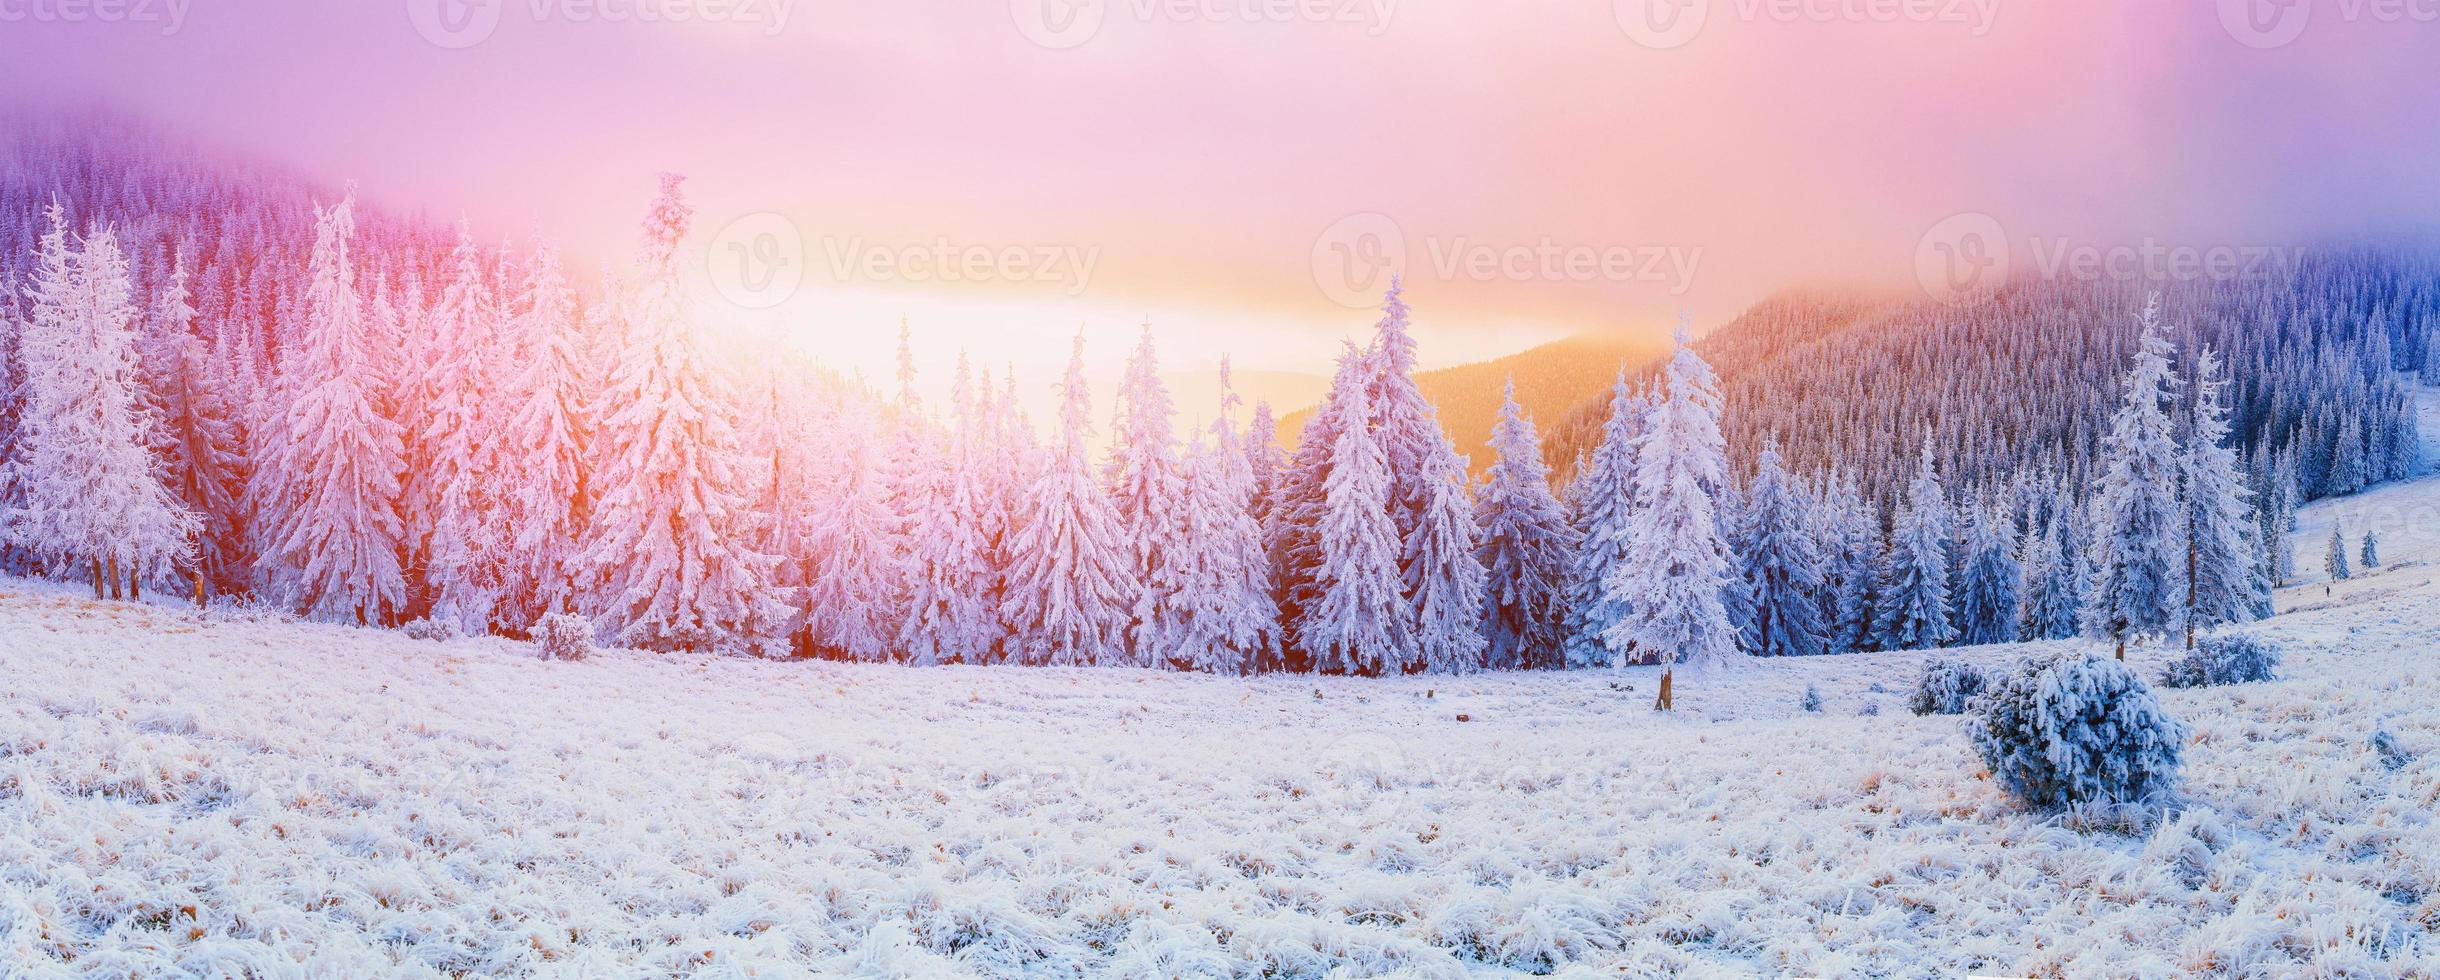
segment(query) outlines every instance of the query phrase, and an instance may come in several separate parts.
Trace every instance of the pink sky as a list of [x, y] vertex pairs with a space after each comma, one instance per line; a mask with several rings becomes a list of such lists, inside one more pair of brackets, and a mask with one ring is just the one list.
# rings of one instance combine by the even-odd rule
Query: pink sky
[[[416, 0], [133, 0], [128, 18], [0, 22], [0, 87], [24, 101], [82, 100], [123, 106], [327, 178], [358, 177], [372, 200], [470, 218], [493, 235], [545, 229], [581, 256], [623, 259], [656, 170], [685, 171], [706, 237], [736, 215], [773, 210], [805, 237], [812, 277], [771, 329], [827, 329], [843, 360], [866, 368], [898, 311], [939, 319], [958, 343], [1056, 355], [1081, 322], [1108, 354], [1149, 315], [1187, 367], [1234, 349], [1241, 365], [1317, 370], [1336, 339], [1371, 323], [1315, 282], [1316, 238], [1347, 214], [1380, 213], [1397, 222], [1429, 363], [1476, 359], [1574, 331], [1664, 329], [1682, 309], [1707, 326], [1790, 283], [1855, 279], [1910, 283], [1918, 238], [1948, 214], [1988, 212], [2014, 237], [2067, 236], [2078, 242], [2278, 243], [2422, 227], [2440, 212], [2440, 23], [2376, 20], [2334, 0], [2300, 0], [2314, 19], [2293, 42], [2265, 50], [2237, 43], [2209, 3], [2049, 0], [1709, 0], [1701, 32], [1676, 49], [1644, 46], [1619, 25], [1651, 0], [1505, 4], [1379, 0], [1301, 8], [1258, 0], [1106, 0], [1097, 31], [1072, 48], [1038, 46], [1017, 24], [1042, 10], [995, 0], [850, 3], [756, 0], [738, 23], [607, 23], [602, 12], [701, 10], [716, 0], [490, 0], [497, 25], [468, 48], [435, 45], [415, 25]], [[945, 241], [964, 247], [1047, 246], [1093, 253], [1089, 280], [955, 288], [834, 275], [822, 252]], [[1579, 281], [1534, 264], [1452, 276], [1433, 257], [1545, 245], [1564, 254], [1635, 255], [1632, 274]], [[1347, 10], [1355, 20], [1244, 22], [1246, 11]]]

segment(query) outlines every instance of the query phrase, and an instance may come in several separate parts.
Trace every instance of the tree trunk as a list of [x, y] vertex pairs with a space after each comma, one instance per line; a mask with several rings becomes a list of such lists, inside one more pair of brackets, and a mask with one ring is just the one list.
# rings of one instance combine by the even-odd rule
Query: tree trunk
[[141, 588], [140, 577], [131, 571], [128, 577], [128, 595], [131, 600], [141, 600]]
[[90, 560], [91, 580], [95, 599], [100, 600], [106, 598], [103, 583], [103, 573], [101, 559], [97, 556]]
[[193, 589], [193, 601], [198, 608], [204, 607], [206, 603], [205, 576], [199, 571], [194, 574]]
[[1673, 676], [1673, 667], [1665, 667], [1660, 681], [1658, 695], [1655, 705], [1655, 710], [1664, 711], [1673, 710], [1672, 684]]
[[2116, 645], [2116, 659], [2120, 661], [2125, 661], [2126, 642], [2123, 636], [2118, 638]]
[[109, 585], [110, 598], [114, 600], [122, 599], [123, 595], [116, 557], [112, 555], [107, 561], [107, 578]]

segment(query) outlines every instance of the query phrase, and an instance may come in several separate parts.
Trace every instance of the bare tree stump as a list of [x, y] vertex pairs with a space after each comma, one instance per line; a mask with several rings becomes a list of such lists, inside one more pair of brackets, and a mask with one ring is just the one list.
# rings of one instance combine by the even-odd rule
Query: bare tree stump
[[1673, 710], [1672, 684], [1673, 674], [1673, 668], [1665, 668], [1659, 686], [1659, 691], [1654, 710], [1666, 711]]

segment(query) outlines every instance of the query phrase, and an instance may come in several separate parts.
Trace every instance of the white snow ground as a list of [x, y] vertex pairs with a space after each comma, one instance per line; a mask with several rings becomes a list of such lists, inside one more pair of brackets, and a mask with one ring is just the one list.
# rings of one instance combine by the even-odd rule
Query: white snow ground
[[[577, 664], [536, 662], [523, 645], [491, 639], [421, 642], [390, 632], [202, 617], [176, 608], [93, 602], [54, 584], [0, 581], [0, 976], [256, 975], [1463, 976], [1531, 972], [1594, 975], [2432, 976], [2440, 967], [2440, 586], [2434, 585], [2440, 479], [2310, 508], [2299, 563], [2314, 569], [2331, 514], [2379, 528], [2391, 565], [2325, 593], [2318, 582], [2281, 593], [2281, 617], [2257, 627], [2287, 645], [2286, 681], [2163, 695], [2194, 726], [2181, 809], [2141, 825], [2025, 812], [1990, 783], [1951, 717], [1914, 718], [1902, 706], [1921, 655], [1880, 654], [1770, 662], [1682, 684], [1674, 716], [1650, 712], [1653, 671], [1395, 679], [1217, 678], [1125, 670], [855, 666], [609, 652]], [[2384, 727], [2412, 758], [2394, 769], [2371, 744]], [[1999, 664], [2038, 646], [1965, 650]], [[1818, 716], [1797, 708], [1808, 684], [1827, 701]], [[2137, 650], [2149, 674], [2167, 653]]]

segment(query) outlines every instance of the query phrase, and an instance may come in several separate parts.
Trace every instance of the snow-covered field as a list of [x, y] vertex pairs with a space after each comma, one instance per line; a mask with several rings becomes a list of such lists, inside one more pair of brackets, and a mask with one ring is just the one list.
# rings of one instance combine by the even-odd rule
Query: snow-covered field
[[[536, 662], [522, 645], [499, 640], [413, 641], [394, 633], [197, 617], [177, 608], [95, 603], [51, 584], [0, 582], [0, 975], [772, 975], [1449, 976], [1528, 972], [1723, 975], [2395, 976], [2440, 974], [2440, 608], [2430, 518], [2440, 483], [2427, 481], [2309, 510], [2299, 564], [2313, 569], [2332, 512], [2379, 526], [2393, 565], [2325, 594], [2319, 583], [2287, 591], [2265, 632], [2288, 645], [2287, 681], [2163, 695], [2194, 728], [2182, 809], [2142, 827], [2025, 812], [2002, 795], [1972, 758], [1955, 717], [1913, 718], [1902, 705], [1920, 656], [1884, 654], [1761, 663], [1732, 675], [1682, 679], [1676, 715], [1651, 712], [1652, 671], [1372, 680], [1179, 676], [1131, 670], [883, 667], [607, 653], [577, 664]], [[2384, 727], [2413, 758], [2394, 768], [2371, 745]], [[2028, 649], [1996, 646], [1965, 655], [2001, 663]], [[1808, 684], [1827, 701], [1818, 716], [1797, 707]]]

